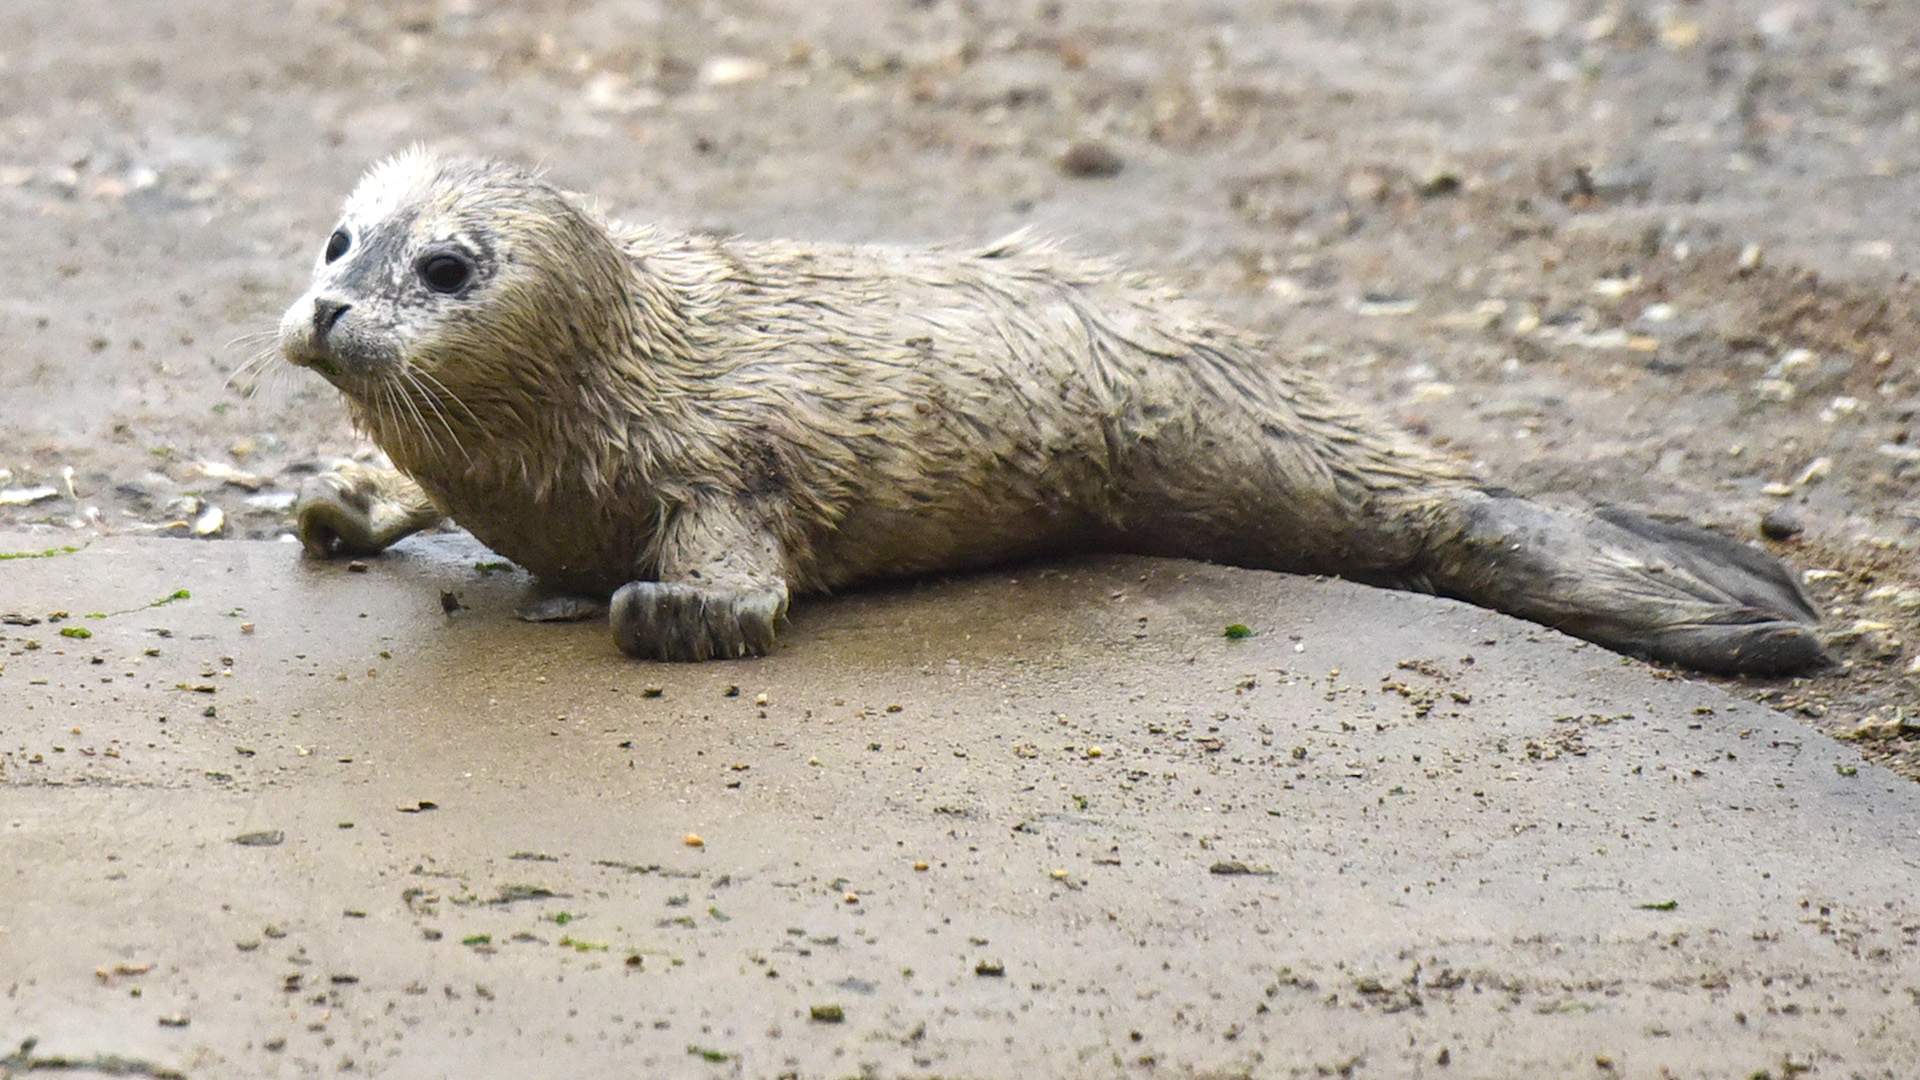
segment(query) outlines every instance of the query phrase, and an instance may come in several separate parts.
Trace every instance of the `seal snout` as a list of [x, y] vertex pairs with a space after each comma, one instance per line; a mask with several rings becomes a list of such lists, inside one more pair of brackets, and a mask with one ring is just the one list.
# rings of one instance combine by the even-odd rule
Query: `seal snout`
[[315, 336], [323, 342], [338, 322], [350, 309], [352, 305], [344, 301], [325, 297], [316, 297], [313, 302], [313, 324]]
[[282, 319], [280, 333], [281, 351], [287, 361], [297, 366], [311, 368], [330, 376], [354, 367], [360, 349], [357, 334], [349, 333], [351, 326], [345, 318], [355, 306], [343, 298], [321, 294], [302, 298], [291, 307]]

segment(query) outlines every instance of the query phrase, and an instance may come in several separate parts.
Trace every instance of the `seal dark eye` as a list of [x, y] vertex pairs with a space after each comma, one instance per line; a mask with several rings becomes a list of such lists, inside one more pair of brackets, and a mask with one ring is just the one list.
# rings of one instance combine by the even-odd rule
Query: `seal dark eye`
[[472, 267], [464, 257], [454, 254], [442, 253], [429, 256], [419, 264], [418, 273], [424, 283], [432, 290], [442, 293], [455, 293], [468, 283], [472, 275]]
[[351, 245], [351, 237], [345, 229], [336, 229], [331, 235], [325, 248], [324, 255], [325, 262], [330, 263], [334, 262], [347, 252]]

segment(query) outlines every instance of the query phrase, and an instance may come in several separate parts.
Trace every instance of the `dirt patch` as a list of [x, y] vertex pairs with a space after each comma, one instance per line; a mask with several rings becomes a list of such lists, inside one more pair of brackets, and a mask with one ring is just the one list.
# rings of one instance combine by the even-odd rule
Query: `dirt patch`
[[702, 5], [534, 2], [497, 10], [455, 0], [387, 5], [306, 0], [284, 9], [29, 0], [0, 15], [0, 94], [39, 105], [1, 118], [0, 207], [18, 227], [0, 279], [0, 399], [7, 401], [0, 526], [44, 526], [50, 543], [101, 533], [268, 537], [284, 533], [290, 496], [305, 474], [371, 449], [355, 438], [330, 390], [270, 364], [262, 393], [222, 385], [300, 287], [341, 196], [364, 164], [415, 139], [543, 163], [618, 213], [681, 225], [837, 239], [976, 240], [1028, 224], [1178, 280], [1360, 397], [1515, 486], [1682, 512], [1744, 537], [1784, 505], [1801, 530], [1777, 549], [1812, 577], [1847, 670], [1807, 682], [1739, 684], [1828, 731], [1874, 731], [1860, 745], [1918, 776], [1912, 703], [1920, 693], [1920, 461], [1913, 283], [1920, 233], [1912, 211], [1920, 167], [1920, 12], [1892, 4], [1533, 0], [1517, 4], [1310, 0], [1230, 5], [1087, 3], [824, 5], [768, 0]]

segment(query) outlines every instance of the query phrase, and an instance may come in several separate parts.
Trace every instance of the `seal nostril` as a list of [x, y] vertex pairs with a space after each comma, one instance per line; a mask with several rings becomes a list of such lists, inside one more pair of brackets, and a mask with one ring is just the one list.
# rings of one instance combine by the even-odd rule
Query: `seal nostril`
[[315, 300], [313, 320], [315, 330], [318, 335], [324, 338], [344, 314], [350, 309], [351, 305], [341, 301], [321, 298]]

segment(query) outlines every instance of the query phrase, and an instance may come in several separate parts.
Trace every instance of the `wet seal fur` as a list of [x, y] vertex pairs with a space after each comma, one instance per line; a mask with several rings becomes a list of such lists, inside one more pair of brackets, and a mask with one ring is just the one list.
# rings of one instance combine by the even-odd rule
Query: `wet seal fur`
[[585, 201], [516, 166], [412, 152], [375, 166], [352, 194], [310, 286], [281, 322], [281, 353], [331, 380], [398, 471], [354, 467], [312, 480], [298, 505], [299, 533], [313, 556], [367, 555], [450, 515], [491, 548], [530, 570], [543, 587], [522, 612], [531, 619], [609, 616], [618, 646], [635, 657], [690, 660], [765, 653], [794, 595], [1057, 552], [1120, 550], [1336, 576], [1451, 595], [1618, 649], [1712, 672], [1789, 674], [1825, 664], [1815, 612], [1789, 572], [1769, 554], [1693, 526], [1612, 507], [1564, 510], [1497, 489], [1339, 399], [1267, 339], [1227, 327], [1166, 286], [1022, 235], [971, 251], [712, 238], [606, 221]]

